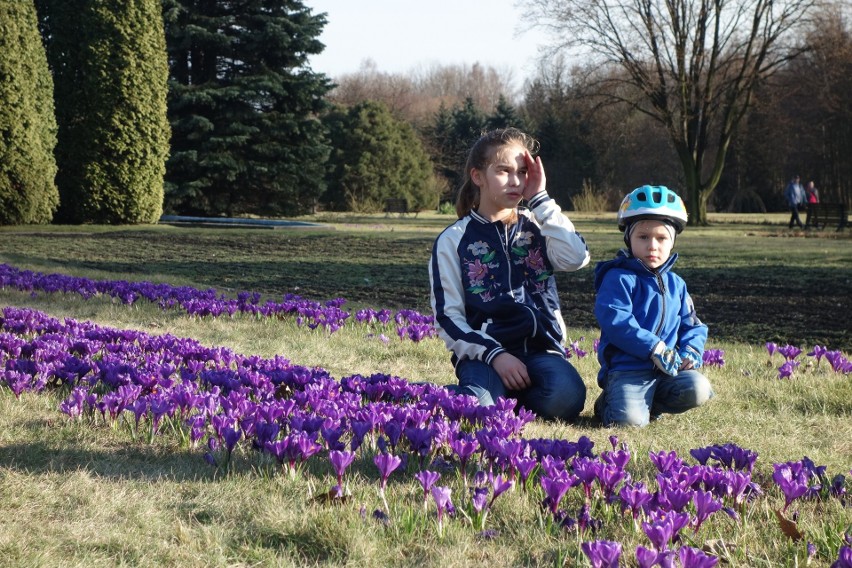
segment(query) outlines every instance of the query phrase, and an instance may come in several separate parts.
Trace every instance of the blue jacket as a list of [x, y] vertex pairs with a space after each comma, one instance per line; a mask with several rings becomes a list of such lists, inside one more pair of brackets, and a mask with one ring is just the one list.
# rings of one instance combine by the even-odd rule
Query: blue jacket
[[654, 370], [654, 365], [650, 358], [651, 352], [660, 341], [681, 353], [689, 347], [701, 361], [707, 336], [707, 327], [696, 316], [694, 306], [683, 279], [670, 270], [677, 260], [676, 252], [656, 271], [651, 270], [625, 250], [620, 250], [613, 260], [598, 263], [595, 269], [595, 285], [596, 293], [595, 314], [601, 329], [598, 357], [601, 366], [597, 383], [604, 389], [609, 371]]
[[439, 334], [453, 354], [453, 364], [464, 358], [481, 360], [490, 364], [497, 355], [507, 351], [517, 354], [540, 351], [557, 351], [564, 354], [565, 328], [561, 312], [553, 270], [576, 270], [589, 263], [589, 253], [585, 242], [557, 204], [543, 191], [529, 201], [529, 210], [518, 208], [518, 222], [512, 225], [491, 221], [473, 211], [444, 230], [435, 240], [429, 268], [432, 306]]
[[788, 206], [793, 207], [803, 204], [806, 200], [805, 192], [801, 184], [791, 181], [786, 187], [784, 193]]

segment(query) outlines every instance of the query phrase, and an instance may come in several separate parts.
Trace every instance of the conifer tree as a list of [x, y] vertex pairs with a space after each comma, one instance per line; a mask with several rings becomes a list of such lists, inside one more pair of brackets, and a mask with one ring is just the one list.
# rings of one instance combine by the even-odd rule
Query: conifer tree
[[53, 83], [48, 69], [46, 57], [38, 31], [36, 12], [33, 3], [26, 2], [2, 1], [0, 5], [0, 224], [22, 224], [50, 222], [58, 204], [59, 196], [54, 182], [56, 167], [53, 152], [56, 142], [56, 124], [53, 112]]
[[405, 198], [410, 208], [418, 210], [436, 208], [441, 191], [436, 184], [431, 161], [412, 126], [406, 122], [394, 119], [387, 107], [382, 103], [367, 101], [351, 107], [348, 111], [340, 110], [329, 115], [327, 121], [334, 150], [329, 160], [331, 166], [327, 191], [322, 200], [331, 209], [365, 212], [381, 211], [386, 198]]
[[249, 0], [237, 3], [217, 0], [165, 0], [164, 5], [170, 66], [169, 116], [173, 129], [172, 150], [167, 167], [167, 209], [178, 213], [229, 216], [242, 214], [281, 215], [308, 212], [324, 189], [325, 165], [329, 150], [319, 115], [325, 108], [324, 97], [332, 86], [328, 78], [307, 68], [308, 56], [320, 53], [324, 46], [317, 40], [325, 24], [325, 15], [314, 15], [302, 2], [291, 0]]
[[168, 150], [169, 128], [166, 117], [167, 63], [160, 0], [39, 0], [42, 29], [55, 82], [55, 103], [59, 134], [56, 154], [59, 171], [58, 180], [61, 201], [56, 220], [72, 223], [148, 223], [158, 221], [162, 211], [164, 170]]
[[511, 105], [504, 95], [499, 96], [498, 102], [493, 112], [486, 118], [486, 129], [489, 130], [501, 128], [513, 127], [523, 130], [527, 130], [524, 120], [518, 114], [514, 106]]

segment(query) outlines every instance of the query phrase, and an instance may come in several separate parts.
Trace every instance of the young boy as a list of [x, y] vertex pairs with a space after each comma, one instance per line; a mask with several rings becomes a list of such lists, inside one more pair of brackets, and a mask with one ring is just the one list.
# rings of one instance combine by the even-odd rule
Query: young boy
[[680, 197], [665, 186], [646, 186], [633, 190], [623, 200], [617, 215], [619, 229], [623, 231], [627, 248], [619, 251], [614, 260], [598, 263], [595, 270], [596, 305], [595, 314], [601, 329], [598, 357], [601, 367], [597, 381], [603, 391], [595, 403], [595, 413], [605, 424], [644, 426], [662, 413], [679, 413], [704, 404], [714, 395], [706, 377], [697, 370], [702, 364], [707, 328], [697, 317], [684, 281], [670, 270], [678, 257], [672, 251], [676, 236], [684, 229], [688, 214]]

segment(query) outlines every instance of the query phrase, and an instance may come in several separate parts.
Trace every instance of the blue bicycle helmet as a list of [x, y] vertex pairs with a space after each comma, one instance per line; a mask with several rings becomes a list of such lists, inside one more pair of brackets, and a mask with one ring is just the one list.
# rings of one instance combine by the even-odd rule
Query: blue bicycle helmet
[[636, 221], [650, 219], [668, 222], [673, 225], [678, 234], [682, 232], [687, 222], [687, 211], [681, 198], [671, 190], [664, 186], [655, 186], [645, 185], [631, 191], [622, 201], [617, 214], [618, 229], [624, 231], [627, 226]]

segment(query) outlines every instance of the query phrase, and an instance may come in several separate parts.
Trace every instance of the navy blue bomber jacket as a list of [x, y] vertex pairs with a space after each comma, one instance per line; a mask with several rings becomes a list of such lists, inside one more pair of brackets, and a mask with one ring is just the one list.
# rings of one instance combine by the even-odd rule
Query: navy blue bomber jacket
[[498, 354], [508, 352], [515, 354], [543, 351], [564, 352], [565, 329], [553, 274], [555, 270], [568, 271], [577, 270], [588, 264], [590, 258], [586, 243], [553, 199], [541, 191], [528, 202], [529, 209], [518, 208], [518, 222], [511, 225], [491, 221], [473, 211], [444, 230], [435, 241], [430, 264], [431, 302], [439, 334], [453, 354], [453, 364], [464, 358], [481, 360], [490, 364]]

